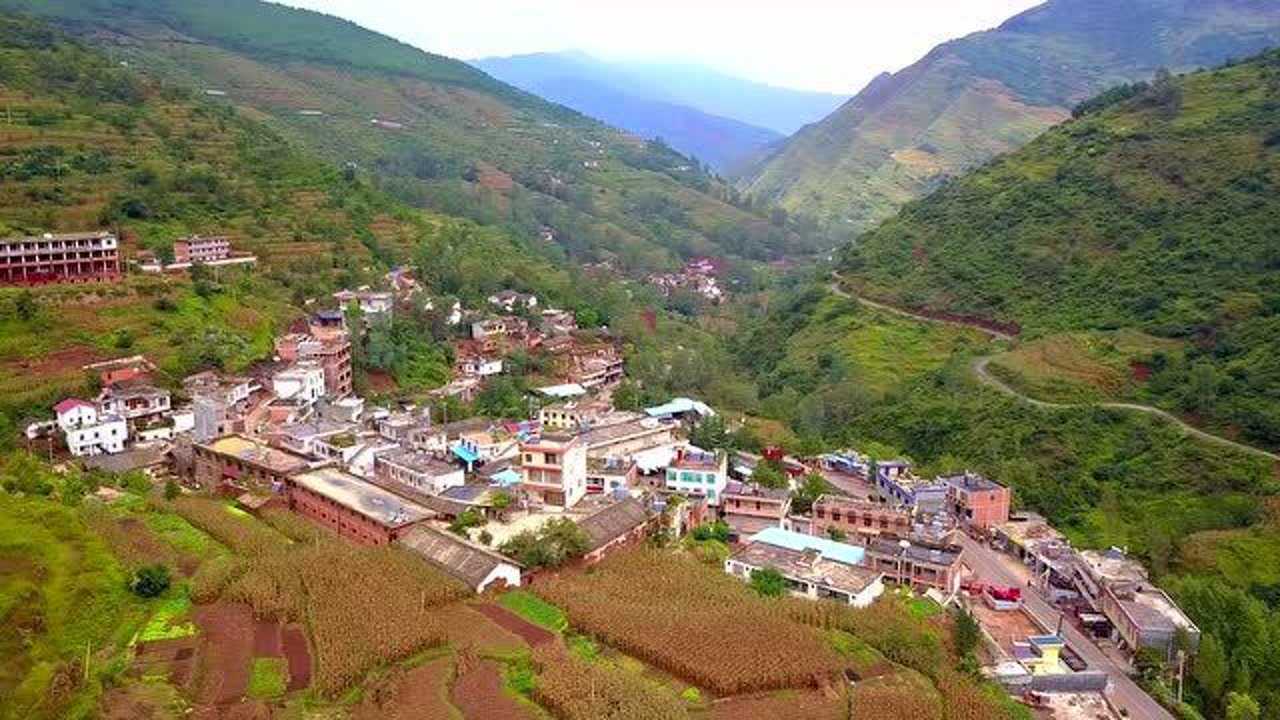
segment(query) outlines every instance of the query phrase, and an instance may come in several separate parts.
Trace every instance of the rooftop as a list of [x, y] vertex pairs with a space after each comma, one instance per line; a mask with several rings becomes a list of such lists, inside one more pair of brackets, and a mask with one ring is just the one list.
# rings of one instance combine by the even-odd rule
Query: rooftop
[[321, 495], [386, 527], [400, 527], [434, 516], [431, 511], [361, 479], [335, 468], [327, 467], [297, 475], [292, 479], [295, 484]]
[[472, 588], [478, 587], [494, 569], [503, 564], [519, 567], [518, 563], [487, 549], [448, 533], [426, 525], [419, 525], [406, 533], [399, 541], [402, 545], [425, 558], [429, 562], [451, 576], [465, 583]]
[[1152, 586], [1146, 586], [1133, 593], [1131, 597], [1121, 597], [1119, 601], [1122, 608], [1143, 631], [1155, 630], [1174, 631], [1178, 629], [1195, 630], [1196, 626], [1174, 602], [1168, 595], [1161, 590]]
[[784, 501], [791, 496], [788, 490], [781, 488], [768, 488], [757, 485], [735, 481], [729, 481], [723, 493], [724, 496], [735, 496], [768, 499], [778, 501]]
[[585, 441], [589, 448], [611, 444], [629, 438], [649, 434], [656, 434], [670, 430], [654, 418], [643, 418], [619, 423], [599, 426], [582, 433], [581, 438]]
[[1083, 550], [1076, 555], [1093, 576], [1105, 584], [1119, 583], [1140, 584], [1148, 582], [1148, 574], [1141, 563], [1128, 557], [1125, 553], [1117, 548], [1112, 548], [1106, 551]]
[[604, 508], [582, 520], [578, 524], [591, 540], [590, 550], [594, 550], [605, 545], [635, 528], [648, 520], [650, 516], [644, 504], [632, 497]]
[[755, 538], [781, 528], [770, 528], [753, 537], [751, 542], [732, 555], [733, 560], [755, 567], [770, 567], [790, 578], [806, 581], [852, 594], [860, 593], [875, 582], [882, 574], [863, 567], [856, 563], [850, 563], [828, 557], [820, 551], [812, 548], [798, 549], [762, 542], [756, 542]]
[[690, 450], [680, 454], [671, 462], [670, 467], [680, 469], [719, 470], [722, 455], [698, 450]]
[[401, 449], [379, 454], [376, 459], [380, 461], [390, 463], [416, 472], [427, 473], [433, 476], [439, 476], [458, 472], [459, 468], [445, 461], [441, 460], [431, 453], [407, 449]]
[[1003, 486], [977, 473], [967, 471], [960, 474], [949, 476], [942, 476], [938, 479], [945, 484], [960, 489], [972, 491], [987, 491], [1003, 489]]
[[962, 554], [961, 548], [957, 546], [935, 547], [910, 543], [904, 540], [896, 541], [885, 539], [874, 539], [870, 542], [869, 549], [877, 554], [892, 557], [898, 557], [910, 560], [914, 562], [949, 567], [959, 562]]
[[87, 231], [83, 232], [54, 234], [46, 234], [38, 236], [15, 236], [0, 238], [0, 243], [8, 243], [62, 241], [91, 240], [115, 236], [111, 232], [105, 231]]
[[644, 409], [650, 417], [658, 417], [695, 412], [703, 416], [715, 415], [714, 411], [707, 404], [688, 398], [675, 398], [665, 404]]
[[240, 435], [227, 435], [200, 446], [213, 452], [265, 467], [274, 472], [286, 475], [306, 469], [310, 463], [306, 458], [286, 451], [273, 448], [259, 441]]
[[562, 384], [538, 388], [536, 391], [544, 396], [562, 399], [581, 396], [587, 393], [586, 389], [579, 384], [575, 383]]
[[819, 537], [791, 531], [776, 527], [771, 527], [752, 536], [748, 542], [752, 544], [762, 543], [799, 552], [814, 550], [820, 553], [823, 558], [852, 565], [861, 565], [865, 556], [864, 548]]

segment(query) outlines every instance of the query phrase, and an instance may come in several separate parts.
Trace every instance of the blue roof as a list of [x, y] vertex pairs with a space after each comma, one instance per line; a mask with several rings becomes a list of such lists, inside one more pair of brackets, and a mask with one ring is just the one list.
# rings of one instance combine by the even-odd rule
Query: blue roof
[[451, 447], [452, 452], [460, 459], [469, 464], [476, 463], [479, 459], [478, 454], [466, 447], [460, 444], [456, 444]]
[[760, 542], [800, 552], [811, 549], [819, 552], [823, 558], [851, 565], [861, 565], [865, 555], [865, 548], [792, 531], [777, 527], [770, 527], [750, 537], [750, 542]]
[[520, 473], [510, 468], [508, 468], [491, 476], [491, 481], [495, 482], [501, 486], [506, 487], [520, 483], [522, 478]]

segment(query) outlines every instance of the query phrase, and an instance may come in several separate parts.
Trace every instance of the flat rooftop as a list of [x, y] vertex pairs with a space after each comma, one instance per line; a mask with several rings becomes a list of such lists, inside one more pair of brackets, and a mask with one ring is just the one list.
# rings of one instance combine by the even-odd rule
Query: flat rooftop
[[267, 468], [273, 472], [286, 475], [306, 469], [311, 464], [308, 459], [290, 452], [271, 447], [265, 443], [240, 435], [228, 435], [199, 446], [216, 453]]
[[945, 484], [960, 489], [972, 491], [985, 491], [1000, 490], [1004, 487], [980, 474], [967, 471], [956, 475], [942, 476], [938, 479]]
[[1195, 625], [1165, 592], [1153, 587], [1147, 587], [1133, 594], [1132, 598], [1120, 598], [1120, 605], [1142, 630], [1155, 630], [1174, 631], [1178, 629], [1193, 630], [1197, 629]]
[[635, 420], [629, 420], [618, 423], [598, 426], [585, 432], [580, 436], [587, 444], [589, 448], [602, 446], [632, 438], [669, 432], [669, 427], [653, 419], [646, 418]]
[[[762, 542], [753, 541], [732, 556], [733, 560], [755, 567], [770, 567], [790, 578], [806, 581], [852, 594], [860, 593], [875, 582], [882, 574], [857, 565], [833, 559], [814, 549], [798, 550]], [[768, 529], [755, 537], [767, 534]]]
[[913, 562], [949, 567], [959, 562], [963, 550], [957, 547], [938, 548], [884, 539], [873, 539], [868, 548], [880, 555], [907, 559]]
[[458, 467], [438, 458], [432, 453], [407, 449], [401, 449], [378, 454], [376, 460], [400, 466], [416, 472], [428, 473], [433, 476], [438, 476], [450, 474], [460, 471]]
[[386, 527], [393, 528], [410, 524], [435, 516], [429, 510], [336, 468], [328, 467], [300, 474], [291, 479], [298, 486], [325, 497]]
[[1137, 561], [1130, 558], [1122, 552], [1113, 549], [1107, 551], [1085, 550], [1079, 552], [1078, 556], [1080, 560], [1094, 577], [1101, 579], [1105, 584], [1116, 583], [1125, 583], [1142, 584], [1148, 582], [1148, 574], [1144, 567]]

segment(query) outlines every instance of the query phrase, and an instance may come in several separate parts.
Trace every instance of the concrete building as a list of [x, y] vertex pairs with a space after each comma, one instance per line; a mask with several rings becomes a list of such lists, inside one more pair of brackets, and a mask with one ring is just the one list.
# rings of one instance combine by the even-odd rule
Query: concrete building
[[313, 403], [324, 397], [327, 391], [324, 368], [316, 361], [301, 361], [272, 375], [272, 389], [277, 398], [304, 403]]
[[1076, 584], [1082, 596], [1094, 610], [1105, 615], [1112, 625], [1115, 638], [1132, 652], [1147, 648], [1159, 650], [1170, 660], [1175, 656], [1179, 635], [1184, 636], [1192, 652], [1199, 646], [1200, 630], [1164, 591], [1152, 584], [1145, 568], [1117, 547], [1103, 552], [1088, 550], [1077, 553], [1074, 567]]
[[587, 447], [577, 436], [546, 433], [519, 444], [520, 457], [521, 489], [530, 496], [543, 504], [568, 508], [577, 504], [586, 495]]
[[727, 475], [727, 456], [721, 452], [707, 452], [691, 447], [678, 450], [676, 456], [666, 470], [665, 477], [665, 490], [689, 496], [704, 497], [710, 506], [719, 507], [728, 480]]
[[121, 276], [118, 239], [113, 233], [100, 231], [66, 234], [48, 234], [32, 237], [12, 237], [0, 239], [0, 284], [18, 284], [22, 285], [117, 280]]
[[961, 524], [984, 532], [988, 531], [1008, 521], [1010, 515], [1011, 493], [1009, 489], [978, 474], [967, 471], [961, 474], [939, 478], [946, 487], [946, 509], [956, 517]]
[[103, 413], [121, 417], [130, 423], [171, 412], [171, 395], [169, 391], [138, 381], [133, 381], [105, 387], [98, 396], [98, 405]]
[[911, 512], [901, 509], [896, 509], [885, 504], [857, 500], [836, 495], [823, 495], [814, 503], [810, 524], [811, 535], [828, 536], [834, 531], [842, 534], [850, 539], [865, 542], [878, 537], [907, 538], [911, 532], [912, 522]]
[[433, 516], [432, 511], [333, 467], [324, 467], [288, 477], [285, 481], [290, 509], [323, 524], [341, 536], [366, 545], [386, 545], [398, 539], [408, 528]]
[[935, 513], [943, 510], [946, 503], [947, 485], [937, 480], [929, 480], [918, 477], [912, 471], [909, 463], [899, 460], [877, 463], [874, 485], [877, 492], [884, 501], [894, 507], [925, 513]]
[[596, 457], [630, 457], [642, 452], [661, 447], [672, 448], [675, 442], [675, 426], [652, 418], [641, 417], [594, 427], [581, 434], [582, 440], [586, 443], [589, 455]]
[[884, 574], [885, 579], [896, 584], [922, 591], [931, 588], [937, 589], [948, 595], [960, 590], [963, 550], [958, 546], [936, 547], [912, 543], [906, 540], [875, 539], [868, 543], [866, 550], [867, 566]]
[[340, 306], [344, 308], [354, 303], [359, 309], [367, 323], [388, 320], [392, 317], [394, 305], [394, 295], [390, 292], [372, 291], [367, 288], [362, 288], [356, 291], [342, 290], [335, 292], [333, 296]]
[[357, 453], [360, 447], [358, 436], [359, 427], [353, 424], [319, 420], [313, 420], [307, 422], [293, 423], [277, 426], [270, 434], [273, 443], [285, 450], [320, 460], [336, 461], [345, 465]]
[[858, 607], [866, 607], [884, 592], [884, 573], [863, 566], [865, 551], [859, 547], [776, 528], [770, 528], [750, 537], [745, 545], [725, 561], [725, 573], [750, 581], [752, 573], [765, 569], [773, 569], [782, 575], [792, 595], [814, 599], [828, 599]]
[[628, 488], [634, 485], [637, 477], [638, 467], [637, 463], [629, 458], [607, 457], [594, 457], [589, 452], [587, 462], [587, 492], [593, 494], [609, 493]]
[[790, 493], [785, 489], [766, 488], [756, 485], [734, 481], [729, 481], [726, 485], [720, 505], [720, 519], [730, 526], [734, 538], [745, 539], [772, 527], [781, 527], [791, 508]]
[[175, 240], [173, 247], [174, 264], [178, 265], [187, 264], [210, 263], [227, 259], [231, 256], [231, 244], [229, 239], [223, 236], [203, 237], [193, 235], [189, 237]]
[[478, 594], [488, 590], [519, 587], [521, 583], [522, 569], [519, 564], [493, 551], [444, 531], [423, 524], [409, 529], [398, 541], [402, 546], [425, 559], [428, 563], [468, 586]]
[[327, 396], [334, 398], [344, 397], [352, 393], [352, 379], [353, 375], [350, 338], [345, 328], [345, 321], [340, 313], [318, 312], [312, 323], [308, 334], [292, 333], [277, 339], [275, 346], [277, 357], [286, 362], [315, 361], [323, 368]]
[[111, 414], [101, 413], [94, 404], [74, 397], [60, 402], [54, 406], [58, 426], [63, 432], [66, 445], [71, 454], [78, 457], [86, 457], [123, 452], [129, 436], [127, 423], [124, 418]]
[[462, 468], [439, 459], [430, 453], [408, 449], [400, 449], [378, 454], [374, 461], [374, 474], [381, 479], [398, 482], [428, 494], [439, 495], [449, 488], [465, 485], [465, 474]]

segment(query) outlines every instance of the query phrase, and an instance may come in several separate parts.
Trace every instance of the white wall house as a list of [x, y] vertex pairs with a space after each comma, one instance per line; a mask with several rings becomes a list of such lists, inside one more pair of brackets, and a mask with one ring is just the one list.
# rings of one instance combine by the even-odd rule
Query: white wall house
[[71, 454], [80, 457], [119, 453], [124, 451], [128, 436], [127, 422], [118, 416], [101, 416], [95, 422], [66, 430], [65, 435], [66, 444]]
[[306, 403], [313, 403], [325, 395], [326, 390], [325, 383], [324, 370], [319, 364], [311, 363], [299, 363], [289, 368], [276, 373], [272, 376], [273, 391], [279, 398]]

